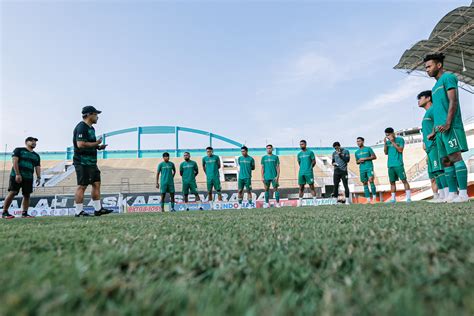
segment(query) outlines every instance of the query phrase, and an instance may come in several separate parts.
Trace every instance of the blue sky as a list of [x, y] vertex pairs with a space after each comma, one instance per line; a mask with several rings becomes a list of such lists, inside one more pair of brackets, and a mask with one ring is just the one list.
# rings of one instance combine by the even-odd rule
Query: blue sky
[[[99, 133], [140, 125], [177, 125], [213, 131], [256, 148], [269, 142], [277, 146], [291, 146], [303, 138], [312, 146], [327, 146], [338, 140], [345, 145], [354, 145], [356, 136], [364, 136], [370, 145], [383, 136], [383, 129], [388, 126], [399, 129], [417, 126], [423, 114], [416, 106], [416, 93], [431, 88], [434, 82], [428, 78], [409, 76], [393, 69], [403, 51], [419, 40], [427, 38], [438, 20], [455, 7], [471, 4], [465, 1], [419, 1], [415, 2], [353, 1], [337, 2], [295, 1], [261, 2], [241, 1], [179, 2], [99, 1], [1, 2], [1, 146], [8, 144], [9, 149], [21, 145], [26, 136], [33, 135], [41, 139], [37, 150], [62, 150], [71, 144], [72, 130], [79, 120], [81, 106], [92, 104], [103, 111], [96, 129]], [[145, 136], [143, 142], [145, 148], [172, 148], [174, 141], [170, 136]], [[131, 148], [135, 138], [131, 135], [111, 138], [109, 150]], [[474, 97], [466, 92], [460, 92], [464, 119], [474, 115]], [[182, 147], [206, 146], [205, 137], [182, 136]]]

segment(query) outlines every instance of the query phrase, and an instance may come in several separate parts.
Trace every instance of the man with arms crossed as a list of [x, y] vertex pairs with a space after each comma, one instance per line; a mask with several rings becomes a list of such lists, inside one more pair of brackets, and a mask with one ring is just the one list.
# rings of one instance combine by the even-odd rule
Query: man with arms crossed
[[279, 157], [273, 154], [273, 146], [270, 144], [266, 146], [267, 154], [261, 158], [261, 163], [262, 167], [261, 171], [265, 192], [265, 201], [264, 208], [269, 208], [270, 189], [270, 185], [272, 185], [275, 193], [276, 207], [279, 208], [280, 206], [280, 194], [278, 190], [279, 184], [280, 168], [280, 164]]
[[391, 186], [391, 198], [390, 202], [395, 203], [396, 201], [396, 181], [401, 180], [404, 185], [406, 193], [406, 202], [411, 202], [411, 192], [409, 184], [406, 175], [404, 167], [403, 157], [403, 153], [405, 142], [403, 138], [395, 135], [394, 129], [390, 127], [385, 129], [385, 134], [384, 151], [385, 155], [388, 155], [388, 162], [387, 160], [388, 168], [389, 179]]
[[[164, 212], [164, 208], [166, 193], [169, 193], [171, 202], [171, 207], [170, 211], [175, 213], [175, 195], [174, 178], [176, 171], [175, 166], [173, 162], [169, 161], [170, 156], [168, 152], [162, 154], [163, 160], [158, 166], [157, 170], [156, 183], [156, 188], [160, 190], [161, 196], [161, 211]], [[161, 179], [159, 178], [161, 173]]]
[[40, 157], [34, 150], [36, 147], [37, 138], [33, 137], [28, 137], [25, 141], [25, 147], [16, 148], [13, 153], [12, 158], [13, 165], [10, 176], [8, 192], [9, 192], [4, 201], [2, 218], [7, 219], [12, 219], [16, 217], [8, 212], [14, 198], [19, 192], [21, 189], [23, 195], [22, 210], [21, 218], [33, 218], [28, 213], [30, 202], [30, 196], [33, 191], [33, 178], [35, 171], [37, 176], [36, 185], [39, 186], [41, 179]]
[[73, 132], [73, 144], [74, 148], [73, 165], [74, 165], [77, 179], [77, 187], [75, 195], [75, 202], [76, 206], [75, 217], [90, 216], [83, 209], [84, 194], [88, 185], [92, 185], [92, 190], [91, 194], [95, 217], [108, 214], [113, 211], [103, 208], [100, 201], [100, 195], [101, 175], [97, 165], [97, 150], [103, 150], [108, 146], [102, 144], [102, 138], [96, 139], [95, 130], [93, 126], [98, 120], [98, 115], [102, 112], [91, 106], [85, 106], [82, 110], [82, 121], [78, 123]]
[[376, 192], [376, 187], [374, 181], [374, 171], [373, 160], [377, 159], [377, 158], [372, 148], [364, 146], [365, 139], [362, 137], [357, 137], [357, 145], [359, 148], [355, 153], [356, 162], [359, 166], [360, 174], [360, 180], [363, 184], [364, 188], [364, 195], [366, 198], [368, 203], [371, 203], [371, 193], [369, 189], [369, 182], [372, 193], [372, 200], [375, 204], [377, 195]]
[[197, 189], [196, 176], [199, 174], [197, 162], [190, 160], [190, 153], [185, 151], [184, 156], [184, 161], [180, 165], [180, 174], [182, 178], [182, 187], [183, 191], [184, 201], [186, 205], [186, 210], [189, 211], [188, 200], [189, 192], [195, 196], [195, 200], [199, 205], [199, 209], [202, 210], [201, 201]]
[[301, 140], [300, 145], [301, 151], [297, 154], [297, 159], [299, 166], [298, 182], [299, 188], [299, 197], [298, 206], [302, 206], [302, 204], [304, 193], [305, 185], [308, 184], [310, 188], [313, 200], [316, 204], [316, 193], [314, 185], [314, 176], [313, 169], [316, 164], [315, 156], [313, 151], [307, 149], [307, 144], [306, 140]]
[[433, 198], [431, 201], [435, 203], [440, 202], [444, 202], [449, 193], [449, 189], [447, 185], [441, 160], [439, 158], [437, 145], [436, 141], [433, 141], [427, 138], [434, 130], [433, 105], [432, 107], [431, 96], [432, 94], [430, 90], [419, 93], [417, 97], [418, 101], [418, 106], [425, 109], [425, 114], [422, 122], [423, 148], [427, 155], [427, 159], [428, 173], [433, 193]]
[[430, 134], [429, 139], [435, 139], [438, 146], [439, 155], [442, 161], [447, 184], [449, 188], [448, 203], [455, 202], [467, 202], [469, 199], [467, 192], [467, 186], [468, 174], [466, 165], [462, 157], [462, 153], [468, 150], [467, 140], [462, 120], [461, 111], [459, 104], [458, 83], [457, 77], [453, 74], [445, 71], [443, 67], [444, 54], [435, 54], [427, 55], [424, 60], [426, 70], [429, 76], [435, 78], [437, 81], [432, 90], [433, 113], [435, 130], [434, 133]]
[[244, 145], [241, 149], [242, 156], [238, 157], [239, 174], [238, 183], [238, 203], [242, 206], [244, 187], [247, 191], [247, 198], [249, 205], [249, 209], [252, 204], [252, 187], [251, 183], [252, 177], [252, 171], [255, 170], [255, 163], [254, 158], [248, 155], [248, 148]]

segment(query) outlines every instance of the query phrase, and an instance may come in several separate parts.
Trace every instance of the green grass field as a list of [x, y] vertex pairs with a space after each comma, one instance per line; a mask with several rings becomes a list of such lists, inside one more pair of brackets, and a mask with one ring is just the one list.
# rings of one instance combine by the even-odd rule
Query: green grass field
[[214, 315], [243, 314], [249, 315], [306, 314], [338, 315], [343, 314], [384, 315], [474, 315], [474, 207], [472, 203], [460, 205], [436, 205], [425, 203], [400, 204], [396, 205], [354, 206], [325, 206], [298, 209], [290, 208], [263, 210], [189, 212], [172, 214], [141, 214], [119, 215], [97, 218], [41, 218], [26, 220], [1, 221], [0, 315], [33, 315], [98, 314], [105, 315], [175, 314]]

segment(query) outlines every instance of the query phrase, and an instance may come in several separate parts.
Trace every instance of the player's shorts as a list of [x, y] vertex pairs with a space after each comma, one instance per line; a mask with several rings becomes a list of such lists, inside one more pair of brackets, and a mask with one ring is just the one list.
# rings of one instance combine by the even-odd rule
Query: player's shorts
[[435, 173], [437, 173], [443, 170], [441, 158], [439, 155], [436, 143], [431, 148], [431, 149], [427, 154], [427, 160], [428, 174], [430, 179], [434, 179], [435, 177]]
[[197, 188], [196, 180], [191, 182], [183, 182], [183, 193], [184, 195], [188, 195], [189, 193], [193, 194], [197, 194], [198, 193]]
[[24, 196], [32, 193], [33, 191], [33, 179], [26, 179], [22, 178], [22, 182], [21, 183], [17, 183], [15, 177], [11, 176], [9, 180], [9, 184], [8, 191], [11, 192], [19, 193], [20, 188]]
[[303, 185], [307, 184], [310, 185], [314, 184], [314, 175], [313, 173], [310, 173], [306, 174], [300, 174], [298, 177], [298, 185]]
[[361, 171], [360, 172], [360, 181], [364, 183], [368, 182], [371, 177], [374, 177], [374, 171], [373, 169], [370, 169]]
[[213, 178], [208, 178], [207, 181], [207, 190], [210, 192], [213, 188], [218, 192], [222, 191], [221, 190], [221, 183], [219, 178], [215, 177]]
[[86, 186], [101, 181], [101, 175], [100, 171], [97, 166], [98, 165], [93, 166], [75, 165], [75, 169], [77, 180], [77, 185]]
[[391, 183], [395, 182], [399, 180], [405, 180], [407, 179], [405, 171], [404, 166], [398, 166], [396, 167], [390, 167], [388, 168], [389, 180]]
[[279, 184], [277, 180], [276, 179], [272, 179], [270, 180], [264, 180], [264, 184], [266, 188], [270, 188], [270, 186], [273, 186], [274, 190], [275, 189], [279, 187]]
[[170, 193], [175, 193], [175, 187], [173, 182], [169, 182], [171, 183], [160, 183], [160, 192], [161, 194]]
[[238, 179], [238, 190], [240, 191], [244, 189], [245, 187], [248, 190], [252, 190], [252, 188], [251, 179], [249, 178], [245, 179]]
[[443, 133], [437, 132], [436, 135], [436, 144], [438, 148], [438, 155], [442, 158], [446, 157], [451, 154], [458, 152], [464, 152], [468, 151], [468, 147], [466, 135], [464, 129], [460, 128], [450, 128], [447, 132]]

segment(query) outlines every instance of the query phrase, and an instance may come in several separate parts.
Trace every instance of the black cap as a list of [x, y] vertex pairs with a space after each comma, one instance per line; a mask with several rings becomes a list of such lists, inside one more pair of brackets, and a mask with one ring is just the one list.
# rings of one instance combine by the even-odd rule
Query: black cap
[[82, 113], [83, 115], [88, 114], [95, 113], [99, 114], [102, 112], [98, 110], [93, 106], [89, 106], [91, 105], [87, 106], [86, 106], [82, 108]]
[[25, 139], [25, 143], [29, 141], [38, 141], [38, 139], [34, 137], [30, 137], [32, 136], [28, 137]]

